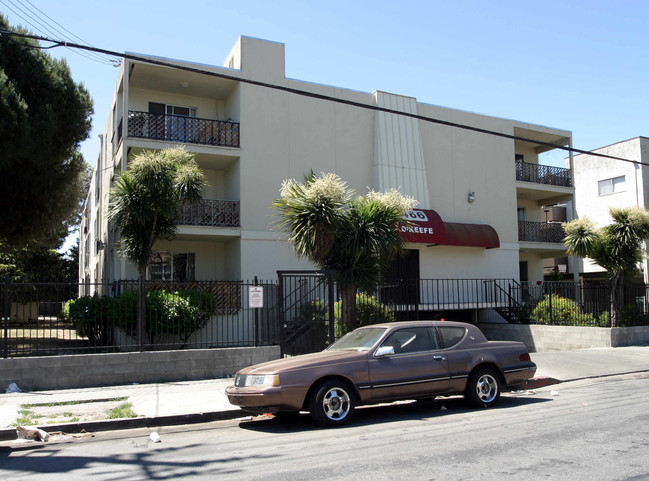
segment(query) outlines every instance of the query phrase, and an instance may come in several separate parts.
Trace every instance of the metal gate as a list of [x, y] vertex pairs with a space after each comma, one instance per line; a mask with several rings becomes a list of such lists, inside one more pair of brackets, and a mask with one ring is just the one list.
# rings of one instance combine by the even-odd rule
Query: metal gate
[[279, 316], [280, 326], [280, 343], [282, 356], [287, 355], [296, 355], [320, 351], [334, 341], [334, 284], [332, 271], [277, 271], [278, 277]]

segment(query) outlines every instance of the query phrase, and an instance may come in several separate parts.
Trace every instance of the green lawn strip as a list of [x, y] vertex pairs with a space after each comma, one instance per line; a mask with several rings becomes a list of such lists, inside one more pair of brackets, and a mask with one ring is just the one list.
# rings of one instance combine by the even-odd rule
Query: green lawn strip
[[133, 403], [124, 403], [108, 411], [109, 419], [134, 418], [139, 416], [132, 410]]
[[[45, 408], [71, 406], [96, 403], [118, 402], [127, 400], [128, 396], [124, 397], [107, 398], [97, 399], [68, 401], [44, 403], [37, 403], [21, 404], [21, 409], [18, 411], [19, 417], [11, 426], [35, 425], [42, 422], [42, 418], [47, 417], [44, 415], [33, 411], [38, 408]], [[133, 418], [138, 416], [132, 409], [132, 403], [125, 402], [116, 407], [107, 410], [104, 419]], [[67, 410], [59, 414], [55, 413], [46, 416], [51, 419], [44, 424], [69, 423], [79, 422], [80, 418], [75, 416], [73, 412]]]

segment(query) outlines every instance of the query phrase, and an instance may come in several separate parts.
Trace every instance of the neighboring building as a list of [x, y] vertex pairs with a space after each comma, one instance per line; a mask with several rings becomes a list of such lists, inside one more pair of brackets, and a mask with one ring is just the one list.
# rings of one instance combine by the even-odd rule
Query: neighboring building
[[[649, 138], [640, 136], [604, 147], [593, 150], [593, 152], [617, 157], [643, 163], [643, 165], [584, 154], [574, 155], [575, 196], [576, 212], [579, 218], [588, 217], [601, 227], [612, 222], [609, 212], [609, 207], [625, 207], [638, 206], [646, 209], [649, 205]], [[579, 259], [578, 272], [585, 278], [598, 279], [604, 277], [604, 270], [589, 259]], [[649, 284], [649, 260], [645, 259], [642, 266], [644, 282]]]
[[335, 172], [359, 193], [365, 193], [368, 186], [379, 191], [394, 187], [418, 199], [420, 224], [409, 239], [407, 255], [393, 269], [395, 277], [430, 279], [510, 279], [514, 281], [542, 281], [544, 259], [565, 256], [560, 224], [544, 222], [542, 206], [573, 200], [572, 170], [539, 165], [539, 154], [553, 149], [533, 141], [571, 147], [571, 132], [420, 103], [415, 98], [377, 91], [371, 94], [285, 78], [284, 44], [241, 36], [221, 67], [157, 58], [152, 59], [335, 97], [372, 106], [384, 107], [528, 139], [521, 141], [298, 95], [261, 86], [125, 59], [122, 64], [82, 223], [80, 245], [80, 276], [90, 283], [137, 278], [136, 267], [118, 256], [116, 231], [105, 219], [113, 177], [126, 169], [129, 157], [140, 151], [183, 144], [194, 153], [210, 184], [200, 205], [183, 210], [176, 240], [157, 242], [148, 275], [151, 279], [224, 280], [274, 279], [278, 269], [311, 269], [309, 262], [296, 258], [286, 238], [272, 230], [271, 200], [277, 198], [283, 179], [300, 179], [309, 172]]

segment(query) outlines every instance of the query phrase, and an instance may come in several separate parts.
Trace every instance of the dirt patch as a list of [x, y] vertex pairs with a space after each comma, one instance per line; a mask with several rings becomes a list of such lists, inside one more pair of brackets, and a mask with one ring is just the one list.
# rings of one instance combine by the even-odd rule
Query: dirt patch
[[127, 397], [55, 403], [25, 404], [21, 405], [15, 425], [26, 426], [94, 421], [118, 418], [137, 417], [137, 413], [132, 411], [132, 406]]

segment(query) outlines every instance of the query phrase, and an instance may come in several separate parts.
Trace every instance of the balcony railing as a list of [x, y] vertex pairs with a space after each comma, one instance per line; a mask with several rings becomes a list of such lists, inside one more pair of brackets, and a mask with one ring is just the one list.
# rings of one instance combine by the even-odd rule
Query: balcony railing
[[239, 147], [239, 132], [240, 124], [237, 122], [206, 119], [174, 115], [162, 115], [145, 112], [129, 111], [128, 120], [128, 133], [129, 137], [150, 139], [188, 143], [234, 147]]
[[557, 186], [572, 187], [571, 170], [565, 168], [528, 163], [523, 161], [515, 160], [516, 172], [516, 180], [520, 181]]
[[201, 226], [222, 227], [240, 227], [239, 201], [213, 200], [204, 199], [195, 203], [188, 203], [184, 205], [178, 222], [181, 225]]
[[565, 231], [560, 223], [530, 222], [532, 221], [518, 221], [518, 235], [519, 241], [558, 243], [562, 243], [565, 236]]

